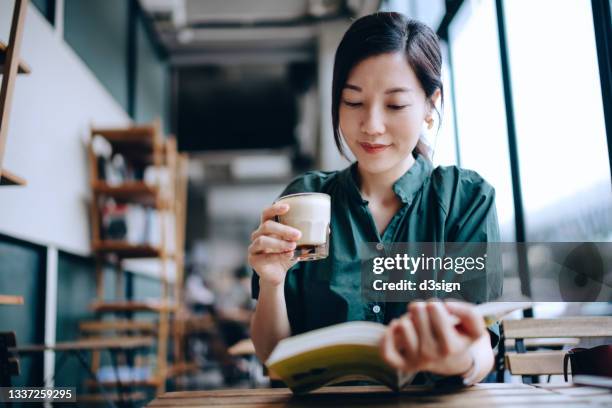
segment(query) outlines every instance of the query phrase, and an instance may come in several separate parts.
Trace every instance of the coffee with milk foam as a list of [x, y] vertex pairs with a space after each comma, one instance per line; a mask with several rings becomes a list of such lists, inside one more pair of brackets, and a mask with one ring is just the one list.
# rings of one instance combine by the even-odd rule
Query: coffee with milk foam
[[279, 221], [284, 224], [300, 230], [302, 234], [301, 238], [296, 242], [298, 247], [310, 245], [321, 245], [326, 243], [331, 213], [331, 201], [329, 195], [320, 193], [301, 193], [283, 197], [278, 201], [289, 205], [289, 211], [285, 214], [279, 216]]

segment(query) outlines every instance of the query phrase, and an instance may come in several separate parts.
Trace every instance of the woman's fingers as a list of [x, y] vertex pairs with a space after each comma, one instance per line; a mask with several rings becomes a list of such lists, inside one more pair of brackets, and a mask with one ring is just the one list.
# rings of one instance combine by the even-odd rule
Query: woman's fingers
[[276, 238], [264, 235], [261, 235], [254, 239], [249, 247], [249, 254], [276, 253], [280, 253], [284, 252], [293, 251], [296, 247], [296, 242], [289, 242]]
[[432, 360], [436, 358], [438, 353], [438, 347], [432, 331], [430, 320], [424, 302], [412, 302], [409, 306], [410, 317], [416, 331], [419, 341], [418, 347], [420, 359], [428, 360]]
[[[287, 262], [292, 258], [293, 253], [294, 252], [290, 251], [288, 252], [269, 254], [250, 254], [249, 256], [251, 264], [258, 264], [264, 262], [268, 263], [272, 263]], [[297, 260], [294, 260], [292, 264], [297, 263]]]
[[458, 338], [451, 317], [441, 302], [434, 301], [427, 304], [427, 310], [430, 317], [431, 325], [433, 333], [437, 340], [440, 354], [444, 356], [451, 354], [456, 351]]
[[[387, 330], [381, 343], [381, 351], [385, 360], [393, 367], [405, 371], [419, 371], [423, 370], [440, 373], [449, 373], [454, 369], [458, 356], [461, 356], [473, 341], [472, 336], [467, 334], [460, 328], [464, 323], [474, 335], [478, 332], [478, 324], [483, 325], [482, 320], [473, 307], [467, 304], [447, 307], [443, 302], [435, 301], [433, 302], [412, 302], [408, 307], [408, 313], [401, 318], [392, 322]], [[458, 331], [457, 322], [460, 326]]]
[[384, 361], [392, 367], [400, 370], [404, 368], [404, 359], [400, 353], [396, 344], [396, 331], [399, 326], [399, 322], [396, 320], [391, 323], [381, 339], [380, 348], [380, 352], [382, 357]]
[[260, 224], [262, 224], [268, 220], [272, 220], [278, 215], [284, 214], [289, 211], [289, 205], [285, 203], [274, 203], [274, 204], [264, 209], [261, 216]]
[[301, 232], [297, 229], [291, 227], [274, 221], [274, 217], [285, 213], [289, 210], [289, 205], [282, 203], [276, 203], [271, 206], [266, 208], [262, 213], [260, 226], [251, 235], [251, 239], [252, 243], [249, 247], [249, 253], [255, 254], [268, 253], [280, 253], [294, 250], [296, 246], [296, 242], [301, 236]]
[[418, 364], [417, 360], [419, 348], [419, 340], [416, 331], [412, 322], [406, 315], [398, 320], [399, 321], [396, 338], [400, 349], [404, 358], [404, 370], [414, 371], [419, 368], [415, 366]]
[[297, 241], [301, 237], [301, 233], [298, 229], [276, 222], [272, 220], [266, 220], [260, 225], [258, 229], [254, 231], [251, 235], [251, 241], [255, 240], [258, 236], [267, 235], [277, 237], [283, 239], [287, 241]]
[[460, 321], [460, 330], [472, 339], [476, 340], [484, 334], [486, 329], [483, 317], [479, 315], [474, 306], [468, 303], [457, 301], [449, 301], [444, 303], [448, 312], [458, 317]]

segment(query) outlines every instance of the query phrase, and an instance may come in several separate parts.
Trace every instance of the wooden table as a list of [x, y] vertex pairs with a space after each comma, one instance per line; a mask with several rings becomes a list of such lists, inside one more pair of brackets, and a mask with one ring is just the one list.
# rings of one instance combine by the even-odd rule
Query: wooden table
[[377, 407], [407, 407], [422, 406], [439, 408], [470, 407], [529, 407], [546, 408], [603, 407], [612, 405], [612, 393], [607, 389], [567, 385], [543, 386], [534, 386], [523, 384], [492, 383], [477, 385], [452, 391], [433, 391], [424, 387], [412, 387], [400, 393], [394, 393], [384, 387], [376, 386], [349, 386], [325, 387], [307, 395], [295, 396], [286, 388], [257, 389], [243, 389], [204, 391], [168, 392], [160, 396], [150, 403], [148, 407], [200, 407], [215, 406], [231, 408], [260, 407], [342, 407], [346, 406]]

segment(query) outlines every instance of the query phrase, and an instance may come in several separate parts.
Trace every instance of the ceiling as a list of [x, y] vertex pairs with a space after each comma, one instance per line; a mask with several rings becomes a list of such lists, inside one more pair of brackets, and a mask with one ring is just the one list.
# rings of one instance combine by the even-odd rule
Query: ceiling
[[169, 54], [171, 63], [178, 66], [257, 61], [276, 62], [292, 62], [315, 59], [317, 26], [320, 21], [357, 17], [374, 12], [380, 8], [382, 0], [140, 0], [142, 7], [150, 18], [161, 44]]

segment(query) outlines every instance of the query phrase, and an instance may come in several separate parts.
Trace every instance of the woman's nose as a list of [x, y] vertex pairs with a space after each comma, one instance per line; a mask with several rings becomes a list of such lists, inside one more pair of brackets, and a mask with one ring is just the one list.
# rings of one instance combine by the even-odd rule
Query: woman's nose
[[369, 135], [375, 135], [384, 134], [385, 130], [384, 119], [382, 113], [377, 108], [373, 108], [368, 110], [364, 113], [364, 117], [362, 118], [361, 129], [362, 132]]

